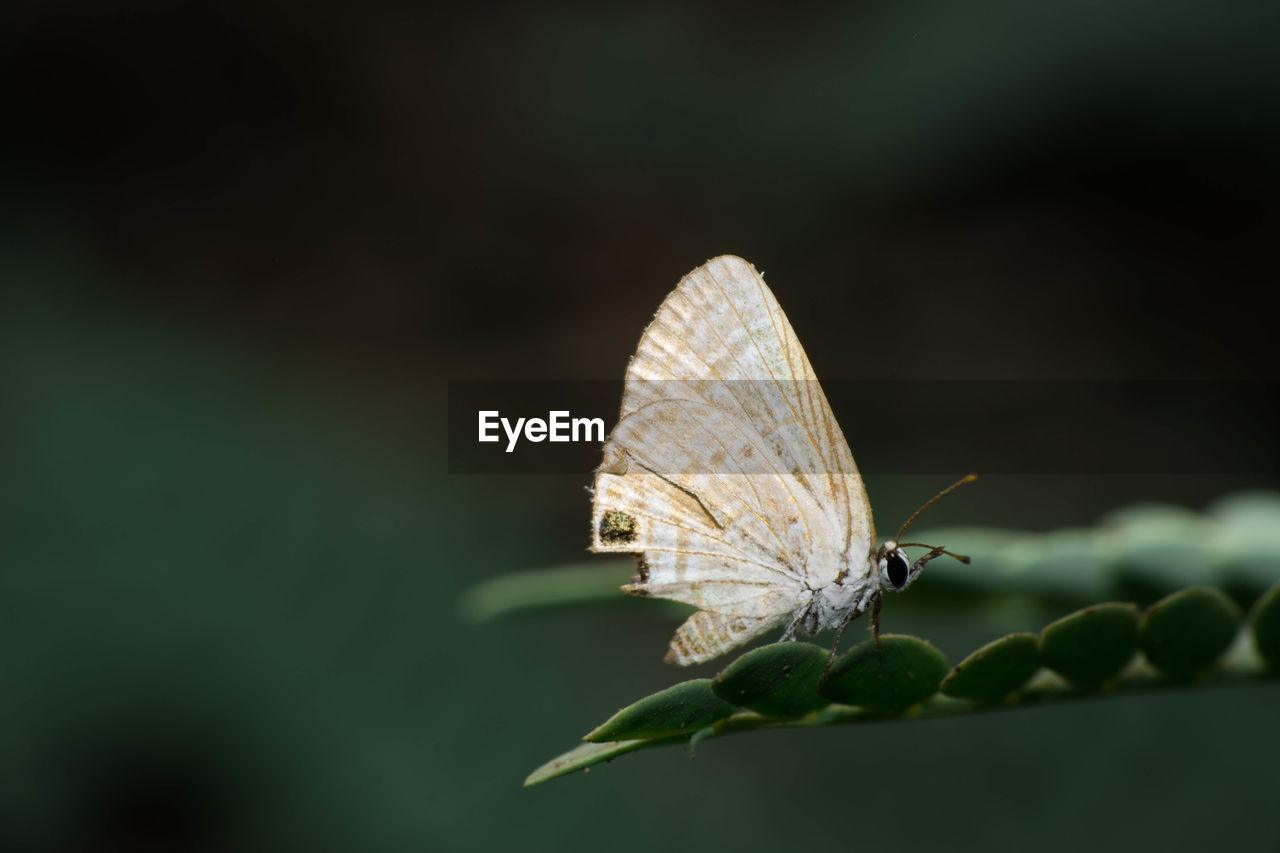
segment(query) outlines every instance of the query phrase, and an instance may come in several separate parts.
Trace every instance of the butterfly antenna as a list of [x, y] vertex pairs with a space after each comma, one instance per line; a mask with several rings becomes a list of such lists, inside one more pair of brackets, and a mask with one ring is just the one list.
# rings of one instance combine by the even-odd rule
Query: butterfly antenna
[[901, 527], [895, 537], [895, 541], [901, 538], [902, 535], [915, 520], [928, 508], [942, 498], [960, 487], [977, 479], [977, 473], [971, 473], [944, 489], [929, 500], [925, 504], [915, 511]]
[[942, 548], [929, 545], [925, 543], [903, 542], [896, 543], [901, 547], [906, 546], [911, 546], [927, 548], [937, 552], [940, 555], [945, 555], [953, 558], [964, 564], [968, 565], [971, 561], [970, 557], [954, 553]]

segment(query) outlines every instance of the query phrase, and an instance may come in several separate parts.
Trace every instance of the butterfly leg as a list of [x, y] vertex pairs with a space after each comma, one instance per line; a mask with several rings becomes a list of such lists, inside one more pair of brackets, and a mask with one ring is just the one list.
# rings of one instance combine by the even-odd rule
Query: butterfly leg
[[848, 616], [840, 626], [835, 637], [831, 651], [828, 657], [819, 681], [820, 682], [826, 679], [838, 649], [843, 634], [850, 623], [860, 616], [863, 611], [855, 608], [851, 610]]
[[785, 642], [794, 641], [796, 632], [800, 624], [808, 612], [808, 605], [798, 609], [779, 640], [779, 642]]
[[816, 593], [811, 593], [805, 604], [798, 608], [779, 641], [783, 642], [794, 641], [797, 630], [802, 627], [809, 633], [815, 633], [819, 630], [818, 615], [814, 608]]

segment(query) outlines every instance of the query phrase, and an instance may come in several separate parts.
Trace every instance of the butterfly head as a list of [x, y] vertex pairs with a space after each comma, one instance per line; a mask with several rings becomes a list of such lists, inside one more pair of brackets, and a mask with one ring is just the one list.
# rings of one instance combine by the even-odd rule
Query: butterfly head
[[923, 564], [913, 565], [896, 541], [888, 540], [881, 545], [877, 553], [880, 583], [881, 587], [888, 591], [900, 591], [910, 584], [920, 573]]
[[[917, 578], [927, 563], [943, 555], [949, 556], [965, 564], [969, 563], [969, 557], [948, 552], [945, 548], [913, 543], [900, 543], [900, 537], [922, 512], [938, 500], [961, 486], [977, 479], [977, 475], [971, 473], [940, 492], [913, 513], [898, 531], [896, 538], [881, 544], [875, 554], [879, 575], [880, 586], [887, 591], [901, 591]], [[905, 546], [917, 546], [931, 548], [929, 552], [912, 562], [901, 548]]]
[[[911, 584], [920, 574], [927, 563], [941, 556], [948, 556], [968, 565], [970, 561], [969, 557], [951, 552], [942, 547], [936, 547], [914, 543], [900, 543], [895, 540], [888, 540], [877, 549], [876, 556], [878, 565], [880, 586], [887, 591], [901, 591]], [[911, 545], [931, 548], [929, 552], [912, 562], [906, 555], [902, 547]]]

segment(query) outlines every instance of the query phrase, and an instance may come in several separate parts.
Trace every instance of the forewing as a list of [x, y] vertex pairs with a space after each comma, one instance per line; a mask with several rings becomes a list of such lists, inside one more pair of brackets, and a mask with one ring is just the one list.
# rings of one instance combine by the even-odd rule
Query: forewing
[[[688, 274], [664, 302], [643, 335], [627, 373], [621, 420], [656, 401], [678, 399], [707, 403], [727, 415], [751, 425], [787, 470], [795, 475], [826, 516], [837, 540], [829, 544], [851, 565], [860, 565], [874, 541], [874, 528], [865, 489], [847, 443], [793, 329], [761, 275], [747, 262], [735, 256], [720, 256]], [[821, 585], [832, 581], [839, 568], [810, 562], [811, 580]]]

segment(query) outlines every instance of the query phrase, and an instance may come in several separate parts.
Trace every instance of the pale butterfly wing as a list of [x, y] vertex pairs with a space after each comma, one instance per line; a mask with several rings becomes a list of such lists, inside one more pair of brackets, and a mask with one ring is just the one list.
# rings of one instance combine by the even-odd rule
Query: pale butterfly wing
[[[636, 581], [625, 589], [633, 594], [669, 598], [701, 609], [678, 630], [667, 659], [683, 665], [708, 660], [771, 629], [789, 618], [804, 592], [803, 581], [794, 568], [809, 534], [778, 477], [741, 474], [744, 449], [761, 457], [769, 452], [757, 434], [707, 404], [684, 401], [658, 401], [625, 418], [612, 433], [594, 488], [594, 551], [640, 552]], [[724, 459], [703, 451], [711, 445], [729, 448]]]
[[767, 632], [778, 625], [778, 620], [727, 615], [706, 611], [698, 611], [681, 625], [671, 642], [665, 661], [685, 666], [708, 661]]
[[749, 262], [728, 254], [714, 259], [688, 274], [666, 299], [645, 331], [627, 371], [620, 420], [655, 398], [699, 399], [751, 423], [798, 471], [843, 529], [846, 553], [857, 556], [867, 553], [874, 538], [874, 528], [866, 492], [847, 443], [798, 338], [762, 276]]
[[826, 523], [796, 477], [785, 472], [762, 439], [750, 426], [704, 403], [668, 399], [647, 405], [623, 420], [613, 431], [596, 484], [597, 550], [643, 551], [650, 576], [642, 581], [647, 594], [684, 601], [707, 610], [754, 616], [788, 615], [805, 587], [801, 568], [813, 543], [830, 539], [830, 529], [813, 530], [813, 522]]
[[621, 419], [610, 436], [593, 490], [593, 551], [641, 553], [636, 581], [627, 591], [684, 601], [701, 609], [678, 630], [667, 659], [684, 664], [708, 660], [791, 619], [813, 589], [832, 583], [843, 566], [864, 566], [874, 536], [865, 491], [850, 452], [793, 330], [757, 271], [741, 259], [725, 255], [690, 273], [664, 302], [644, 335], [628, 370]]

